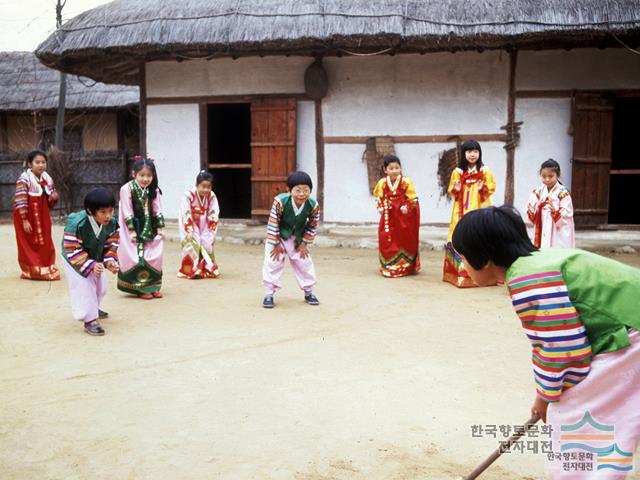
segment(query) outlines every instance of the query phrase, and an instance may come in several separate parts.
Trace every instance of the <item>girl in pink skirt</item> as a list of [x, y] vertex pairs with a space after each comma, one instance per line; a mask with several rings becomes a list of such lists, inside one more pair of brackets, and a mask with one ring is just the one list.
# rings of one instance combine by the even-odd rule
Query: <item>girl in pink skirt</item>
[[216, 195], [212, 190], [213, 182], [213, 176], [208, 172], [203, 170], [197, 175], [195, 187], [185, 192], [181, 200], [179, 216], [179, 228], [182, 250], [182, 259], [177, 277], [189, 279], [210, 278], [217, 278], [220, 274], [216, 262], [213, 248], [217, 229], [220, 209]]
[[144, 299], [162, 298], [161, 292], [164, 229], [165, 224], [160, 201], [160, 192], [155, 166], [152, 160], [136, 157], [132, 170], [133, 179], [120, 188], [119, 219], [121, 240], [118, 249], [118, 258], [120, 266], [117, 285], [119, 290], [136, 295]]
[[568, 190], [560, 181], [560, 166], [553, 158], [542, 163], [540, 170], [542, 185], [532, 191], [527, 207], [527, 212], [529, 219], [534, 225], [534, 237], [533, 242], [536, 247], [554, 247], [575, 248], [575, 229], [573, 215], [573, 208], [571, 196]]
[[533, 368], [536, 393], [532, 411], [552, 426], [552, 452], [548, 452], [549, 478], [560, 479], [624, 478], [633, 468], [633, 457], [640, 440], [640, 311], [640, 270], [589, 252], [567, 248], [538, 250], [529, 239], [524, 222], [518, 213], [510, 207], [491, 207], [470, 212], [461, 219], [453, 234], [453, 247], [462, 256], [470, 276], [480, 286], [503, 282], [507, 284], [514, 308], [531, 343]]

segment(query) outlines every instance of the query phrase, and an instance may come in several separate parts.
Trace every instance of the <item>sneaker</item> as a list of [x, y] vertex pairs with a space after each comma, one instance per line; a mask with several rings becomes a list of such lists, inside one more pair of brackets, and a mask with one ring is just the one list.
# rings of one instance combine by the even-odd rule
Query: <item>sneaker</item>
[[139, 298], [147, 300], [149, 299], [153, 299], [154, 298], [152, 294], [150, 293], [144, 293], [142, 294], [138, 294]]
[[306, 293], [304, 298], [306, 303], [310, 305], [316, 306], [319, 305], [319, 301], [316, 296], [312, 293]]
[[161, 292], [157, 291], [158, 292], [153, 292], [152, 294], [153, 298], [162, 298], [163, 296]]
[[102, 310], [99, 309], [98, 314], [98, 318], [100, 319], [107, 318], [109, 316], [108, 312], [106, 312]]
[[273, 296], [265, 296], [262, 303], [263, 308], [274, 308], [274, 300]]
[[90, 335], [95, 336], [102, 336], [106, 333], [102, 327], [97, 319], [94, 320], [89, 322], [85, 322], [84, 327], [85, 332]]

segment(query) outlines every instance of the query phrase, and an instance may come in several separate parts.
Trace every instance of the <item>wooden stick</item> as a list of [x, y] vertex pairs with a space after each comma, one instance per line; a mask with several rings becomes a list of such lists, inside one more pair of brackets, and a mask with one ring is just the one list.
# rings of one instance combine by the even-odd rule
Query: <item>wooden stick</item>
[[538, 414], [534, 414], [526, 421], [523, 431], [515, 433], [507, 440], [501, 443], [501, 445], [485, 460], [468, 475], [464, 480], [473, 480], [477, 478], [506, 451], [521, 437], [535, 424], [540, 420], [540, 416]]

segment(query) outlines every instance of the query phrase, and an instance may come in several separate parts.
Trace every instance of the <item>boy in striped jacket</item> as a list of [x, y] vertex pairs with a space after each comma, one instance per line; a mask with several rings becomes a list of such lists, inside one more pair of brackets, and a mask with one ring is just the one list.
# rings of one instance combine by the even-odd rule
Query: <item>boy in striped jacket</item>
[[287, 179], [287, 185], [289, 192], [277, 195], [274, 200], [267, 226], [267, 238], [265, 244], [265, 254], [263, 266], [263, 284], [265, 291], [265, 296], [262, 304], [264, 308], [274, 308], [274, 293], [281, 288], [281, 278], [284, 270], [285, 256], [289, 258], [297, 283], [304, 292], [304, 300], [311, 305], [320, 305], [317, 297], [312, 293], [312, 289], [316, 282], [316, 275], [314, 265], [309, 252], [308, 246], [312, 244], [316, 234], [316, 230], [319, 220], [319, 207], [317, 201], [311, 198], [312, 182], [308, 174], [300, 170], [289, 175]]
[[111, 192], [103, 188], [97, 188], [90, 191], [84, 199], [85, 210], [69, 215], [65, 227], [62, 245], [65, 262], [63, 264], [70, 291], [72, 313], [75, 319], [83, 322], [85, 332], [91, 335], [100, 336], [106, 333], [99, 322], [99, 318], [105, 318], [109, 315], [99, 308], [106, 291], [106, 283], [103, 273], [107, 270], [115, 274], [119, 269], [117, 258], [117, 250], [119, 239], [118, 223], [114, 217], [115, 199]]
[[[453, 234], [453, 247], [463, 258], [469, 274], [478, 285], [484, 286], [502, 282], [507, 284], [514, 308], [532, 345], [532, 359], [536, 395], [531, 411], [552, 426], [553, 453], [570, 448], [592, 452], [597, 446], [598, 452], [590, 468], [568, 471], [559, 455], [548, 455], [550, 478], [593, 478], [603, 468], [613, 468], [621, 477], [633, 468], [633, 455], [640, 441], [640, 351], [640, 270], [592, 253], [575, 249], [537, 249], [530, 241], [523, 219], [513, 208], [504, 206], [486, 208], [470, 212], [461, 219]], [[563, 431], [581, 429], [585, 426], [602, 435], [581, 435], [582, 439], [606, 439], [606, 444], [562, 444], [572, 435], [562, 435]]]

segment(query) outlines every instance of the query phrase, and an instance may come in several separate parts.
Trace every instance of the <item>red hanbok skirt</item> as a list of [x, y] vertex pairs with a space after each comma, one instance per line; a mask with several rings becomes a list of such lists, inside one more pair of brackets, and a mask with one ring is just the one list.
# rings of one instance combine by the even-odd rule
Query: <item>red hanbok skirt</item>
[[14, 209], [14, 223], [18, 252], [18, 260], [21, 270], [21, 278], [36, 280], [60, 280], [60, 273], [58, 268], [55, 264], [55, 251], [51, 231], [51, 220], [47, 195], [33, 196], [29, 195], [27, 219], [31, 225], [32, 233], [25, 233], [23, 226], [23, 220], [18, 210]]
[[[383, 211], [380, 219], [378, 231], [380, 271], [383, 276], [392, 278], [405, 276], [417, 273], [420, 269], [419, 244], [420, 210], [418, 202], [407, 202], [402, 198], [393, 198], [384, 202]], [[403, 214], [399, 209], [404, 203], [408, 208], [408, 214]]]

